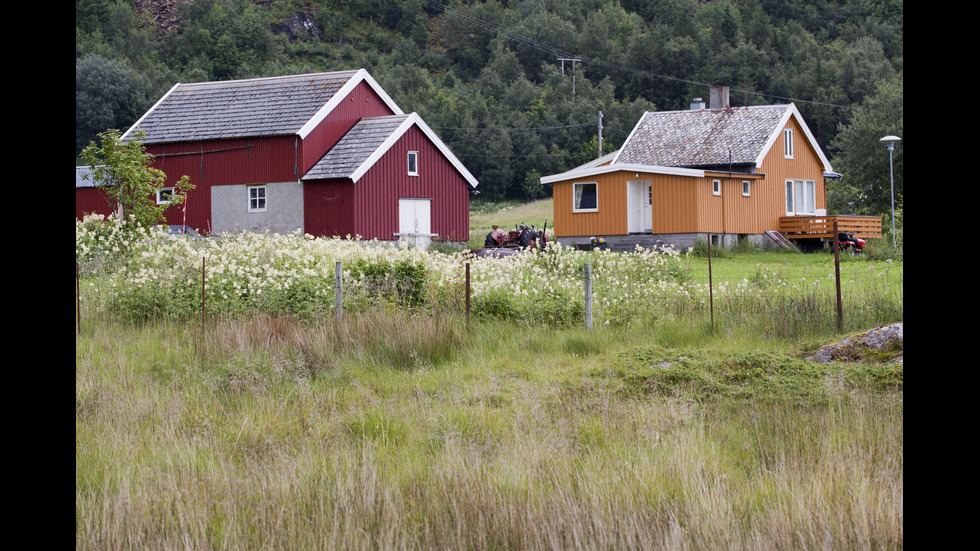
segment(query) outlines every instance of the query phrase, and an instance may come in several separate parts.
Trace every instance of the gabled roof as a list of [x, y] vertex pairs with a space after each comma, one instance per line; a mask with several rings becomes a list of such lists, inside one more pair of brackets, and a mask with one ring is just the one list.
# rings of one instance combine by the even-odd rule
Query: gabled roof
[[794, 104], [644, 113], [620, 150], [561, 174], [542, 177], [540, 182], [544, 184], [618, 171], [670, 174], [699, 177], [707, 170], [719, 170], [732, 166], [761, 167], [764, 159], [790, 118], [794, 118], [821, 162], [825, 174], [833, 174], [831, 165]]
[[367, 82], [395, 114], [402, 114], [401, 110], [365, 70], [356, 70], [242, 80], [182, 84], [178, 83], [173, 87], [123, 135], [123, 140], [131, 138], [138, 128], [145, 132], [144, 143], [156, 143], [265, 136], [290, 135], [307, 136], [360, 82]]
[[823, 165], [825, 171], [831, 171], [829, 163], [794, 104], [644, 113], [612, 163], [697, 168], [709, 168], [732, 165], [751, 165], [760, 168], [766, 154], [779, 137], [783, 128], [791, 117], [795, 118]]
[[304, 180], [348, 178], [356, 183], [412, 126], [417, 126], [459, 172], [473, 188], [479, 183], [472, 175], [416, 113], [387, 116], [362, 118], [300, 179]]

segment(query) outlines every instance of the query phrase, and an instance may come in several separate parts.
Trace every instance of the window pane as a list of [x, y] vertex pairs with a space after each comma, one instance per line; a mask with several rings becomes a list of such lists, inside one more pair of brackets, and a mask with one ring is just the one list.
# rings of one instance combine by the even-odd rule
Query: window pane
[[574, 208], [577, 210], [597, 209], [597, 183], [582, 183], [580, 184], [575, 184], [574, 192], [575, 200]]

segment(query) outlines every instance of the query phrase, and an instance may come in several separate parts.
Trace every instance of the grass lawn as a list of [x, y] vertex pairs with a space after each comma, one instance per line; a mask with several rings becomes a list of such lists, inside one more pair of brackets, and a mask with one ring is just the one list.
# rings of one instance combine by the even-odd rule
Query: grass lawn
[[875, 549], [903, 547], [903, 366], [877, 363], [815, 364], [804, 360], [814, 343], [729, 338], [686, 325], [595, 333], [476, 323], [467, 330], [458, 320], [369, 315], [344, 324], [299, 322], [271, 317], [216, 322], [203, 339], [198, 324], [106, 325], [76, 337], [76, 549], [170, 548], [249, 549], [548, 549], [557, 548], [674, 549], [817, 548]]

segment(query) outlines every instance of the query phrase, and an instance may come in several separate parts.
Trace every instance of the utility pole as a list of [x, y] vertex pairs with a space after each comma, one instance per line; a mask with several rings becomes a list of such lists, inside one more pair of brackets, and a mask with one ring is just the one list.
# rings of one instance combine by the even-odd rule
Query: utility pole
[[597, 158], [602, 157], [603, 153], [603, 142], [602, 133], [603, 127], [602, 123], [603, 115], [602, 111], [599, 111], [598, 137], [598, 154]]
[[575, 76], [574, 71], [575, 63], [582, 60], [578, 58], [557, 58], [562, 64], [562, 70], [563, 76], [565, 73], [565, 67], [564, 62], [568, 61], [572, 63], [572, 72], [573, 94], [573, 98], [576, 94], [575, 89]]

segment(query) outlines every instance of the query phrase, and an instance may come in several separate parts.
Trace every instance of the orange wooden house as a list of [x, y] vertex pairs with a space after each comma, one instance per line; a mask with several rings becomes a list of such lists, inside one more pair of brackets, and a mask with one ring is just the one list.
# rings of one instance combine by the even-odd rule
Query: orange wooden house
[[[603, 237], [614, 249], [631, 250], [638, 244], [650, 249], [658, 239], [683, 249], [708, 238], [716, 245], [730, 246], [744, 238], [763, 246], [767, 243], [766, 232], [780, 232], [790, 220], [826, 221], [825, 178], [838, 177], [794, 104], [728, 108], [726, 87], [712, 89], [713, 104], [720, 99], [720, 106], [708, 109], [697, 98], [688, 111], [648, 112], [641, 118], [620, 150], [565, 173], [542, 177], [541, 184], [553, 184], [555, 236], [565, 245], [584, 245], [593, 237]], [[810, 231], [813, 225], [797, 224], [801, 232], [788, 237], [832, 237]], [[876, 230], [871, 222], [870, 237], [880, 237], [880, 218]]]

